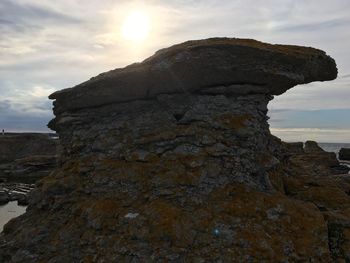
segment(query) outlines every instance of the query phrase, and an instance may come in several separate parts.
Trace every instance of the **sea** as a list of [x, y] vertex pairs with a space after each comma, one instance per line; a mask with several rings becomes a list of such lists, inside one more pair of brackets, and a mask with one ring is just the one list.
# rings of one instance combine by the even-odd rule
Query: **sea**
[[26, 212], [26, 206], [19, 206], [17, 203], [17, 201], [12, 201], [3, 206], [0, 206], [0, 232], [2, 232], [3, 228], [3, 227], [9, 220], [18, 216]]
[[[2, 232], [3, 228], [3, 227], [9, 220], [18, 216], [26, 212], [26, 207], [24, 206], [18, 206], [17, 201], [13, 201], [3, 206], [0, 206], [0, 232]], [[331, 152], [335, 152], [338, 156], [340, 148], [350, 148], [350, 143], [319, 143], [319, 146], [322, 148], [326, 151]], [[341, 162], [341, 163], [350, 167], [350, 162]]]

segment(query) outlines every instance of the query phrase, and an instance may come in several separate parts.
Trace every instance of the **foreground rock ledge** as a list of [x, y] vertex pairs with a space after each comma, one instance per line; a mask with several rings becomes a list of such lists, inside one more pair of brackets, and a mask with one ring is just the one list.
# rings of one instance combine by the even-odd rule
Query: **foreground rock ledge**
[[[272, 98], [297, 84], [334, 79], [337, 74], [335, 62], [322, 51], [311, 48], [267, 44], [251, 40], [225, 38], [186, 42], [158, 52], [144, 62], [102, 74], [74, 88], [54, 93], [56, 118], [50, 122], [50, 127], [59, 133], [61, 146], [61, 166], [50, 176], [43, 179], [31, 197], [27, 213], [6, 225], [1, 239], [0, 262], [262, 262], [304, 261], [329, 262], [333, 259], [349, 259], [349, 239], [350, 183], [347, 177], [333, 174], [339, 164], [333, 156], [307, 148], [285, 144], [270, 134], [267, 119], [267, 104]], [[315, 162], [316, 155], [328, 160], [308, 165], [304, 175], [302, 164]], [[316, 173], [322, 169], [322, 176]]]

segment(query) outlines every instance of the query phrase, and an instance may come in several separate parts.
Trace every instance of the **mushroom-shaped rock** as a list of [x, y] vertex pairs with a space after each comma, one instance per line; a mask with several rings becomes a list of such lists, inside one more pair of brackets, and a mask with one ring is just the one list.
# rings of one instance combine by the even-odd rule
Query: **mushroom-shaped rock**
[[350, 207], [349, 183], [338, 177], [330, 187], [316, 184], [318, 177], [309, 184], [306, 178], [294, 182], [293, 174], [313, 176], [321, 171], [330, 174], [338, 163], [334, 154], [319, 162], [319, 153], [305, 153], [302, 144], [284, 147], [279, 139], [271, 135], [267, 121], [267, 105], [273, 95], [280, 94], [295, 85], [318, 80], [329, 80], [337, 77], [335, 62], [322, 51], [311, 48], [266, 44], [252, 40], [228, 39], [210, 39], [188, 42], [162, 50], [143, 62], [102, 74], [74, 88], [61, 91], [50, 96], [55, 102], [56, 119], [49, 124], [60, 135], [60, 152], [59, 167], [49, 176], [44, 178], [30, 197], [27, 213], [10, 221], [0, 236], [0, 262], [220, 262], [259, 261], [278, 262], [301, 261], [330, 262], [334, 259], [344, 260], [350, 238], [346, 234], [349, 229], [345, 223], [332, 232], [322, 212], [337, 212], [348, 223]]
[[99, 75], [75, 87], [56, 92], [49, 97], [55, 100], [55, 113], [103, 105], [111, 103], [142, 99], [149, 99], [160, 94], [185, 93], [207, 93], [218, 94], [222, 93], [243, 94], [265, 94], [278, 95], [298, 84], [308, 83], [314, 81], [324, 81], [336, 78], [337, 72], [335, 61], [324, 52], [315, 48], [287, 45], [274, 45], [248, 39], [224, 38], [214, 38], [204, 40], [190, 41], [161, 50], [141, 63], [136, 63], [120, 69], [116, 69]]

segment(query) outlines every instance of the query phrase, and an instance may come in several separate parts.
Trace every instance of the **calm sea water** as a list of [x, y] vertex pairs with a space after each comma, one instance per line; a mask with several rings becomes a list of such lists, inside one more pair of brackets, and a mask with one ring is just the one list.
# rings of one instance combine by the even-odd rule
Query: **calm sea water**
[[3, 228], [3, 227], [9, 220], [22, 214], [25, 213], [26, 209], [26, 207], [24, 206], [19, 206], [17, 205], [17, 201], [12, 201], [3, 206], [0, 206], [0, 232], [2, 232]]

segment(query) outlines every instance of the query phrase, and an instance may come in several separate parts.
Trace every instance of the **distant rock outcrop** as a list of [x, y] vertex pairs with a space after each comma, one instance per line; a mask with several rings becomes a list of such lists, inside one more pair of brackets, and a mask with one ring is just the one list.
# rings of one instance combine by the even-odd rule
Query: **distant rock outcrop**
[[[298, 175], [305, 175], [322, 176], [335, 175], [349, 172], [349, 168], [347, 166], [341, 165], [334, 152], [327, 152], [322, 149], [315, 141], [306, 141], [304, 148], [302, 143], [284, 143], [285, 151], [288, 160], [287, 164], [285, 168], [288, 169], [288, 174], [295, 176]], [[296, 145], [298, 145], [298, 150], [296, 150]]]
[[0, 182], [22, 182], [33, 183], [39, 179], [49, 174], [57, 165], [57, 154], [58, 140], [51, 138], [48, 134], [22, 133], [15, 134], [10, 134], [0, 135]]
[[[350, 183], [347, 177], [333, 174], [332, 167], [340, 164], [323, 152], [306, 153], [302, 144], [287, 145], [270, 134], [267, 113], [267, 104], [273, 97], [298, 84], [334, 79], [337, 75], [336, 62], [322, 51], [312, 48], [282, 45], [271, 45], [252, 40], [219, 38], [197, 41], [191, 41], [162, 50], [143, 62], [102, 74], [76, 87], [54, 93], [50, 98], [55, 99], [54, 106], [55, 119], [48, 125], [59, 133], [61, 145], [61, 165], [52, 175], [41, 180], [38, 189], [33, 192], [27, 213], [9, 222], [4, 228], [4, 234], [0, 240], [0, 261], [5, 262], [257, 262], [326, 262], [349, 259], [350, 232]], [[312, 163], [303, 171], [297, 165], [306, 161]], [[326, 159], [321, 168], [316, 162], [320, 162], [316, 155]]]
[[4, 205], [10, 201], [17, 201], [18, 205], [22, 205], [24, 206], [28, 205], [28, 194], [29, 194], [31, 190], [33, 190], [35, 185], [31, 185], [18, 183], [5, 183], [7, 184], [0, 183], [0, 205]]
[[339, 159], [344, 160], [346, 160], [350, 161], [350, 148], [341, 148], [339, 152]]
[[312, 141], [307, 141], [305, 142], [304, 151], [307, 153], [322, 153], [326, 152], [316, 143], [318, 142]]

